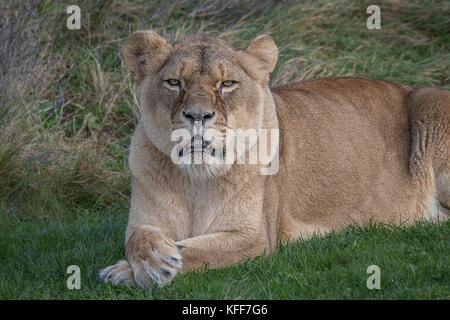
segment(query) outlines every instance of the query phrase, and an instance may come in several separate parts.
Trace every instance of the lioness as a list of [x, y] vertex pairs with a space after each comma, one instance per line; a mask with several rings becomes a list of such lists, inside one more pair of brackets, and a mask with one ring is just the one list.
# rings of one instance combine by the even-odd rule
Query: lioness
[[[100, 278], [115, 284], [130, 284], [145, 288], [154, 283], [161, 286], [170, 282], [178, 272], [200, 268], [205, 264], [210, 267], [220, 267], [276, 250], [280, 240], [306, 238], [313, 234], [340, 229], [350, 222], [364, 223], [371, 219], [382, 221], [411, 221], [418, 218], [447, 218], [450, 206], [450, 92], [434, 88], [418, 89], [385, 81], [350, 78], [330, 78], [310, 80], [269, 89], [269, 76], [277, 63], [278, 49], [269, 35], [257, 36], [245, 50], [239, 50], [222, 40], [207, 36], [190, 37], [171, 44], [153, 31], [136, 31], [123, 45], [122, 56], [138, 84], [141, 118], [132, 139], [129, 161], [132, 187], [131, 206], [126, 234], [125, 259], [100, 271]], [[261, 170], [267, 163], [178, 164], [173, 161], [174, 147], [180, 141], [173, 141], [172, 134], [177, 129], [193, 130], [196, 124], [214, 129], [222, 135], [229, 129], [280, 130], [277, 148], [278, 168], [275, 174], [261, 174]], [[188, 152], [202, 152], [216, 141], [202, 138], [199, 145], [188, 140]], [[248, 153], [255, 149], [255, 144], [248, 144]], [[223, 148], [224, 153], [236, 152]]]

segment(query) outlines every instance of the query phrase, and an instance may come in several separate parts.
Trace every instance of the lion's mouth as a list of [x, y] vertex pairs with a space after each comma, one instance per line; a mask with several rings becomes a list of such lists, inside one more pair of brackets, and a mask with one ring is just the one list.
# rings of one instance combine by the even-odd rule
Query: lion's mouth
[[[207, 148], [211, 143], [211, 141], [207, 141], [201, 138], [192, 137], [191, 141], [190, 148], [183, 148], [179, 150], [179, 156], [181, 157], [190, 153], [194, 153], [205, 152]], [[214, 148], [213, 151], [214, 153]]]
[[[193, 137], [191, 140], [190, 149], [189, 147], [180, 149], [179, 152], [179, 157], [182, 157], [189, 154], [198, 153], [208, 153], [210, 156], [215, 157], [217, 152], [216, 148], [214, 148], [211, 144], [212, 141], [207, 141], [200, 137]], [[225, 148], [223, 148], [223, 152], [225, 152]]]
[[201, 138], [194, 138], [194, 136], [191, 140], [191, 152], [203, 152], [211, 143], [211, 141], [207, 141]]

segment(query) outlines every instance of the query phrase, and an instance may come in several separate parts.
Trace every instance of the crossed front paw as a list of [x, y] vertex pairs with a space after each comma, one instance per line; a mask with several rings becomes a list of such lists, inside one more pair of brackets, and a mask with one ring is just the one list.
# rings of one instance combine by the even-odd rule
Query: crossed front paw
[[149, 226], [140, 226], [132, 233], [126, 244], [126, 257], [128, 262], [136, 284], [141, 288], [146, 289], [154, 282], [160, 287], [165, 285], [171, 282], [178, 272], [183, 266], [181, 253], [185, 248], [179, 245], [176, 245], [174, 241], [163, 233], [160, 229]]

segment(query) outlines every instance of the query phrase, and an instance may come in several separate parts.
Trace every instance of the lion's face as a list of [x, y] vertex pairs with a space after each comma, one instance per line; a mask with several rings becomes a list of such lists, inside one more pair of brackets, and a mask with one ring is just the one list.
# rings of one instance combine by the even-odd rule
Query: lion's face
[[[261, 36], [255, 39], [245, 51], [236, 49], [222, 40], [204, 36], [198, 36], [184, 39], [172, 45], [152, 31], [140, 31], [132, 34], [125, 44], [122, 52], [125, 61], [135, 75], [138, 87], [142, 119], [147, 135], [159, 150], [173, 159], [178, 164], [192, 175], [203, 177], [220, 175], [232, 166], [224, 161], [213, 161], [217, 158], [224, 160], [228, 151], [225, 141], [227, 130], [246, 129], [260, 129], [263, 117], [264, 101], [269, 74], [274, 68], [277, 58], [277, 48], [269, 36]], [[203, 161], [196, 162], [199, 154]]]

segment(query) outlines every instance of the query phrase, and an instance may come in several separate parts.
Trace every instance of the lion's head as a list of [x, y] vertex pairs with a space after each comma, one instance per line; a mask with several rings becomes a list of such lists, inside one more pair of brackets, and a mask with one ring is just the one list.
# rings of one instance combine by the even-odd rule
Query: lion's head
[[[191, 157], [199, 152], [204, 158], [210, 160], [224, 155], [227, 151], [223, 143], [227, 129], [259, 129], [263, 126], [264, 109], [267, 102], [269, 74], [273, 71], [277, 60], [278, 49], [270, 36], [264, 35], [256, 37], [245, 50], [239, 50], [220, 39], [207, 36], [197, 36], [186, 38], [171, 44], [153, 31], [137, 31], [130, 36], [124, 45], [122, 51], [123, 59], [132, 72], [138, 85], [138, 93], [143, 124], [148, 137], [159, 150], [170, 157], [177, 156], [192, 159], [191, 165], [182, 160], [178, 164], [194, 176], [218, 176], [230, 168], [230, 164], [203, 161], [200, 165]], [[193, 137], [182, 141], [172, 141], [173, 133], [181, 129], [193, 133], [195, 128], [215, 133], [209, 136], [205, 135], [198, 140]], [[178, 151], [174, 146], [181, 146]]]

